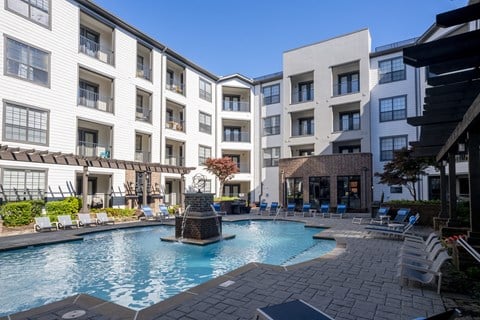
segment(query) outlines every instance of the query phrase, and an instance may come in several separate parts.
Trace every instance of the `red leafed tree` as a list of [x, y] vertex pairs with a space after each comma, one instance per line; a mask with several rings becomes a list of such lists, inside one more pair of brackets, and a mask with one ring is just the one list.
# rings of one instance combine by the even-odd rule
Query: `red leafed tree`
[[238, 172], [238, 167], [236, 163], [229, 157], [225, 157], [221, 158], [208, 158], [205, 162], [206, 170], [214, 175], [219, 179], [220, 183], [220, 198], [223, 192], [223, 187], [225, 183], [233, 178], [234, 174]]

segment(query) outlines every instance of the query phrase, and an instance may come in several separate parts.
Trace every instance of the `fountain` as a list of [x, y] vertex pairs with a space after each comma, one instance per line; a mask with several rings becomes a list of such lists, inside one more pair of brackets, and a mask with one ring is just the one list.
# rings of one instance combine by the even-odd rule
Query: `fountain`
[[[162, 241], [178, 241], [191, 244], [204, 245], [216, 242], [225, 239], [231, 239], [235, 235], [226, 235], [222, 234], [222, 216], [217, 215], [212, 209], [214, 194], [210, 193], [193, 192], [191, 193], [185, 193], [185, 203], [186, 209], [184, 213], [175, 217], [175, 236], [161, 238]], [[201, 189], [200, 183], [201, 179], [196, 174], [194, 181], [194, 185]]]

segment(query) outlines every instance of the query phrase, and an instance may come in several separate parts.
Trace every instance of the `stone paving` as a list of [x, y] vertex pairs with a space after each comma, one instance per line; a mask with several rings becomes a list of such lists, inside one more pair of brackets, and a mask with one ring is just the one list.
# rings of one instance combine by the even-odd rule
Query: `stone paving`
[[[81, 308], [89, 310], [88, 315], [78, 319], [193, 319], [197, 320], [224, 319], [253, 319], [257, 308], [297, 299], [301, 299], [321, 310], [336, 319], [411, 319], [422, 316], [429, 316], [445, 311], [444, 303], [433, 287], [416, 285], [401, 286], [396, 274], [399, 248], [403, 242], [386, 238], [374, 238], [366, 233], [363, 225], [353, 224], [351, 219], [307, 218], [298, 217], [288, 219], [303, 220], [308, 225], [330, 227], [321, 233], [321, 237], [334, 238], [337, 242], [337, 248], [330, 253], [320, 258], [294, 266], [283, 267], [252, 263], [206, 283], [138, 312], [132, 312], [126, 308], [92, 298], [92, 304], [82, 302]], [[42, 319], [58, 319], [60, 313], [73, 308], [79, 308], [78, 301], [86, 301], [85, 294], [56, 303], [55, 308], [46, 306], [34, 309], [26, 313], [9, 316], [8, 319], [37, 319], [40, 314]], [[235, 220], [261, 217], [245, 215], [247, 216], [228, 216], [225, 220]], [[0, 240], [2, 247], [14, 240], [4, 236]], [[36, 236], [39, 241], [44, 234], [29, 235], [29, 241]], [[417, 228], [417, 232], [425, 234], [431, 230]], [[221, 286], [227, 279], [234, 282], [228, 286]], [[68, 234], [68, 238], [75, 237], [75, 231]], [[51, 233], [50, 238], [54, 234], [60, 235], [64, 231]]]

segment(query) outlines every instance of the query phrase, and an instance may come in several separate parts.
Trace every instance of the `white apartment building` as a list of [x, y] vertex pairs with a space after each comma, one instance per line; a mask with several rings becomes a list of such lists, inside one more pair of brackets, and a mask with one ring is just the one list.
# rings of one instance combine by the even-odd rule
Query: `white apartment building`
[[[91, 2], [86, 0], [62, 1], [43, 0], [31, 2], [7, 0], [0, 10], [0, 61], [1, 137], [1, 148], [56, 152], [84, 157], [159, 164], [167, 168], [161, 172], [149, 172], [135, 168], [93, 167], [88, 169], [88, 186], [89, 202], [101, 201], [101, 206], [124, 206], [129, 192], [137, 195], [140, 202], [147, 191], [149, 204], [156, 194], [168, 204], [180, 204], [183, 192], [196, 191], [192, 183], [196, 174], [206, 175], [205, 192], [220, 193], [218, 181], [202, 165], [207, 158], [229, 156], [238, 164], [239, 173], [220, 190], [225, 195], [241, 196], [250, 201], [286, 202], [290, 192], [298, 191], [296, 201], [329, 202], [333, 205], [347, 199], [353, 208], [368, 208], [371, 200], [402, 198], [408, 198], [406, 190], [377, 184], [373, 174], [381, 170], [393, 151], [417, 139], [417, 130], [406, 124], [405, 118], [418, 114], [421, 110], [423, 75], [403, 65], [401, 47], [371, 52], [370, 32], [366, 29], [284, 52], [283, 71], [254, 79], [237, 74], [220, 77], [204, 69]], [[0, 200], [11, 201], [34, 198], [56, 199], [82, 193], [82, 166], [41, 163], [0, 157]], [[281, 160], [343, 155], [349, 160], [343, 164], [345, 173], [328, 174], [325, 167], [310, 177], [288, 176], [279, 164]], [[364, 155], [365, 163], [349, 157], [357, 153]], [[174, 168], [188, 168], [181, 172]]]

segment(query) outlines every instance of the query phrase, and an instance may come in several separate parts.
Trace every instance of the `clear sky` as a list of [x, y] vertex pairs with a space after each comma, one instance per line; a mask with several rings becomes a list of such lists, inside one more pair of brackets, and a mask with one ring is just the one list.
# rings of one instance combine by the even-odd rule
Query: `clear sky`
[[191, 61], [219, 76], [239, 73], [251, 78], [282, 71], [282, 53], [287, 50], [313, 43], [365, 28], [370, 30], [372, 41], [372, 48], [422, 35], [434, 23], [436, 14], [455, 9], [466, 5], [468, 0], [235, 0], [94, 0], [94, 2]]

